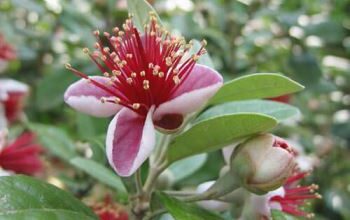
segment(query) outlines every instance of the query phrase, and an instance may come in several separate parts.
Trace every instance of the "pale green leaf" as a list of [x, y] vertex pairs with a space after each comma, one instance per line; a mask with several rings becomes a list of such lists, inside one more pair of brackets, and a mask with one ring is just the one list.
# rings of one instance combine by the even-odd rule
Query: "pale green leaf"
[[170, 144], [168, 152], [167, 151], [168, 162], [171, 163], [177, 160], [191, 156], [219, 149], [230, 144], [234, 141], [257, 133], [268, 131], [277, 125], [277, 121], [273, 118], [267, 115], [252, 113], [244, 113], [240, 114], [234, 114], [221, 116], [202, 121], [198, 123], [183, 133], [174, 138]]
[[222, 218], [218, 215], [207, 210], [201, 208], [193, 204], [188, 204], [181, 201], [175, 198], [170, 197], [163, 193], [158, 193], [156, 194], [159, 199], [164, 205], [165, 207], [169, 212], [175, 220], [222, 220]]
[[230, 102], [218, 105], [211, 108], [206, 111], [200, 115], [197, 119], [197, 121], [201, 121], [207, 119], [223, 115], [239, 113], [259, 113], [268, 115], [280, 121], [286, 120], [298, 116], [300, 113], [297, 108], [287, 104], [266, 100], [248, 100], [246, 101], [242, 101]]
[[96, 179], [105, 184], [115, 189], [120, 193], [126, 193], [126, 190], [120, 178], [110, 169], [109, 169], [102, 165], [92, 160], [80, 157], [75, 157], [70, 161], [73, 165], [82, 170]]
[[284, 76], [279, 74], [269, 73], [260, 73], [258, 74], [253, 74], [237, 78], [224, 84], [211, 100], [209, 101], [209, 105], [219, 104], [225, 102], [241, 100], [266, 98], [275, 97], [296, 92], [302, 90], [304, 87], [298, 83]]
[[52, 185], [28, 176], [18, 175], [16, 176], [10, 176], [0, 177], [0, 213], [4, 213], [36, 209], [49, 210], [65, 210], [75, 212], [89, 217], [96, 220], [96, 217], [92, 210], [70, 194]]

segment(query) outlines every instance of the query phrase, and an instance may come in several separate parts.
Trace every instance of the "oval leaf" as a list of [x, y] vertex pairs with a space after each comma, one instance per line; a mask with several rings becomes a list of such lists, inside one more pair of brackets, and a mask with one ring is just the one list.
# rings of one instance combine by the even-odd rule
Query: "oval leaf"
[[181, 201], [172, 197], [170, 197], [163, 193], [158, 193], [156, 194], [160, 201], [163, 203], [165, 207], [169, 212], [175, 220], [221, 220], [224, 219], [214, 213], [211, 212], [192, 204], [188, 204]]
[[81, 213], [65, 210], [34, 209], [27, 209], [29, 210], [24, 210], [12, 211], [4, 213], [0, 213], [0, 219], [5, 220], [17, 220], [21, 219], [24, 220], [28, 219], [37, 220], [63, 220], [76, 219], [93, 220], [95, 219]]
[[155, 13], [156, 16], [159, 24], [161, 25], [161, 21], [158, 15], [154, 9], [147, 1], [143, 0], [127, 0], [128, 10], [130, 14], [132, 14], [133, 18], [132, 16], [135, 25], [140, 31], [144, 30], [144, 26], [147, 21], [149, 21], [149, 13], [151, 12]]
[[267, 73], [261, 73], [257, 74], [253, 74], [241, 77], [238, 78], [224, 84], [221, 88], [209, 102], [212, 105], [232, 101], [250, 99], [270, 98], [296, 92], [302, 90], [304, 87], [298, 83], [284, 76], [279, 74]]
[[250, 101], [239, 101], [226, 103], [212, 107], [200, 115], [197, 119], [197, 121], [201, 121], [207, 119], [223, 115], [239, 113], [259, 113], [268, 115], [280, 121], [286, 120], [299, 115], [300, 113], [297, 108], [290, 105], [278, 102], [271, 101], [265, 100], [254, 100]]
[[126, 194], [126, 190], [121, 180], [114, 172], [102, 165], [92, 160], [80, 157], [75, 157], [69, 162], [75, 166], [98, 180], [111, 187], [116, 189], [120, 193]]
[[21, 211], [34, 209], [65, 210], [80, 213], [96, 220], [96, 217], [92, 210], [68, 193], [52, 185], [30, 177], [20, 175], [16, 176], [8, 176], [0, 178], [0, 213], [6, 213], [21, 210]]
[[169, 164], [177, 160], [194, 155], [215, 150], [230, 144], [235, 140], [251, 135], [269, 130], [277, 125], [277, 121], [273, 118], [266, 115], [250, 113], [243, 114], [234, 114], [217, 117], [197, 123], [191, 128], [185, 132], [174, 138], [167, 153]]
[[66, 133], [65, 131], [53, 126], [46, 125], [42, 124], [32, 123], [28, 125], [30, 130], [31, 130], [37, 134], [38, 139], [40, 143], [52, 153], [56, 156], [60, 157], [60, 158], [65, 160], [68, 161], [76, 155], [75, 149], [75, 145], [73, 141]]
[[201, 168], [205, 163], [207, 159], [207, 154], [201, 154], [190, 157], [180, 161], [178, 161], [170, 166], [169, 168], [175, 179], [174, 181], [175, 183], [180, 181], [185, 178], [191, 175]]

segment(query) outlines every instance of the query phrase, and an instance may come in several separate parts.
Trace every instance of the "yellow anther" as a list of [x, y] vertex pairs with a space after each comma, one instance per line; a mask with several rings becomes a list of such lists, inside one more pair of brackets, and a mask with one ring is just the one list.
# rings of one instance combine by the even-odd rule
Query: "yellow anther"
[[73, 69], [72, 68], [71, 64], [67, 63], [65, 64], [65, 68], [71, 70], [69, 69]]
[[120, 61], [122, 62], [122, 65], [126, 65], [127, 63], [127, 61], [125, 60]]
[[132, 108], [136, 110], [140, 108], [140, 104], [138, 103], [133, 103]]
[[140, 76], [144, 77], [146, 74], [146, 72], [145, 71], [141, 71], [140, 74]]
[[161, 79], [162, 78], [164, 77], [164, 72], [159, 72], [158, 75]]
[[116, 104], [120, 103], [121, 99], [120, 101], [120, 98], [116, 97], [115, 96], [114, 101]]
[[100, 48], [100, 44], [96, 42], [94, 45], [95, 48], [98, 49]]
[[127, 78], [126, 81], [128, 84], [132, 84], [133, 81], [132, 78]]
[[110, 34], [108, 32], [104, 32], [104, 36], [106, 37], [110, 37]]
[[207, 45], [207, 42], [204, 38], [201, 42], [201, 44], [203, 47]]
[[110, 50], [110, 49], [111, 48], [105, 47], [103, 49], [104, 52], [108, 53]]
[[193, 55], [192, 58], [194, 61], [198, 61], [200, 57], [197, 55]]
[[149, 63], [148, 66], [151, 70], [154, 66], [154, 64], [153, 63]]
[[105, 77], [109, 77], [109, 73], [108, 72], [104, 72], [103, 74]]
[[136, 78], [137, 74], [134, 72], [132, 72], [131, 75], [132, 78]]
[[150, 86], [149, 85], [149, 81], [147, 80], [143, 80], [143, 88], [146, 90], [148, 90]]
[[89, 49], [88, 48], [84, 48], [83, 51], [86, 55], [87, 54], [89, 53]]
[[125, 55], [127, 56], [126, 57], [130, 59], [132, 59], [133, 55], [130, 53], [129, 53]]
[[124, 31], [119, 31], [118, 34], [119, 36], [123, 36], [125, 34]]
[[113, 70], [112, 73], [114, 76], [120, 76], [121, 74], [121, 72], [117, 70]]
[[116, 28], [113, 28], [113, 32], [118, 33], [119, 32], [119, 28], [118, 27], [114, 27]]
[[99, 36], [100, 34], [99, 30], [96, 30], [92, 33], [96, 36]]
[[172, 61], [171, 57], [166, 57], [165, 61], [166, 59], [166, 64], [167, 66], [171, 66], [172, 65]]
[[180, 83], [180, 79], [176, 74], [174, 77], [173, 75], [173, 80], [176, 85]]

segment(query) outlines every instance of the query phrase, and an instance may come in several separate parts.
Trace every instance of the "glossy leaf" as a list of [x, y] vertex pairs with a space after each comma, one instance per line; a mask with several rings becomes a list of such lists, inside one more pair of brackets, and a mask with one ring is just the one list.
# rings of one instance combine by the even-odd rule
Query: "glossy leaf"
[[290, 105], [278, 102], [271, 101], [265, 100], [253, 100], [251, 101], [244, 101], [230, 102], [215, 106], [209, 109], [202, 114], [197, 118], [197, 121], [201, 121], [207, 119], [223, 115], [239, 113], [259, 113], [268, 115], [280, 121], [286, 120], [298, 116], [300, 113], [297, 108]]
[[75, 145], [72, 139], [68, 136], [66, 132], [58, 128], [53, 126], [35, 123], [31, 123], [33, 124], [29, 124], [29, 128], [34, 132], [36, 133], [39, 141], [42, 145], [42, 146], [46, 148], [52, 153], [56, 156], [60, 157], [62, 159], [69, 161], [69, 158], [70, 159], [76, 155], [75, 149]]
[[172, 163], [177, 160], [194, 155], [215, 150], [230, 144], [234, 141], [241, 138], [258, 133], [267, 131], [273, 128], [278, 123], [275, 119], [267, 115], [251, 113], [244, 113], [240, 114], [234, 114], [221, 116], [202, 121], [196, 124], [188, 130], [174, 138], [169, 147], [168, 154], [168, 162]]
[[157, 196], [162, 203], [163, 203], [165, 207], [169, 212], [175, 220], [222, 220], [222, 218], [214, 213], [210, 212], [195, 205], [182, 202], [180, 200], [170, 197], [163, 193], [158, 193]]
[[207, 154], [201, 154], [191, 157], [187, 158], [183, 160], [178, 161], [170, 166], [169, 168], [175, 179], [174, 182], [178, 182], [194, 173], [202, 167], [205, 163], [207, 159]]
[[92, 160], [80, 157], [75, 157], [69, 162], [75, 166], [95, 178], [99, 181], [111, 187], [116, 189], [120, 193], [126, 193], [126, 190], [120, 178], [110, 169], [109, 169], [102, 165]]
[[152, 6], [145, 0], [127, 0], [129, 14], [130, 13], [132, 14], [134, 23], [139, 30], [144, 30], [144, 24], [149, 21], [149, 14], [150, 12], [154, 12], [155, 13], [158, 20], [158, 23], [161, 24], [161, 21], [158, 15]]
[[65, 210], [45, 209], [29, 209], [27, 210], [22, 210], [0, 213], [0, 219], [5, 220], [20, 220], [18, 219], [27, 220], [49, 220], [62, 220], [79, 219], [90, 220], [97, 219], [88, 216], [81, 213]]
[[289, 215], [288, 215], [281, 211], [276, 209], [272, 209], [271, 212], [271, 214], [272, 220], [294, 220], [297, 219], [293, 217]]
[[37, 87], [36, 94], [36, 105], [39, 110], [44, 111], [52, 109], [63, 103], [64, 99], [63, 98], [63, 94], [66, 89], [71, 83], [78, 78], [73, 74], [71, 74], [64, 70], [59, 70], [58, 72], [53, 74], [47, 75], [40, 81]]
[[216, 94], [208, 103], [212, 105], [232, 101], [251, 99], [255, 99], [275, 97], [287, 94], [296, 92], [302, 90], [304, 87], [298, 83], [284, 76], [279, 74], [269, 73], [263, 73], [259, 74], [253, 74], [237, 78], [224, 84], [221, 88]]
[[70, 194], [52, 185], [33, 178], [21, 175], [15, 176], [0, 177], [0, 213], [4, 213], [22, 211], [35, 209], [50, 210], [65, 210], [79, 213], [86, 216], [96, 219], [96, 217], [92, 211], [81, 202]]

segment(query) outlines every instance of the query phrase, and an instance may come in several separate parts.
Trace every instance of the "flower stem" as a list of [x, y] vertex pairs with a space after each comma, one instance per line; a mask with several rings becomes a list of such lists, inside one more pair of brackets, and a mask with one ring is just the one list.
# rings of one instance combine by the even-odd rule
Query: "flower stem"
[[135, 180], [136, 184], [137, 194], [141, 194], [142, 192], [142, 184], [141, 173], [141, 169], [138, 169], [135, 174]]

